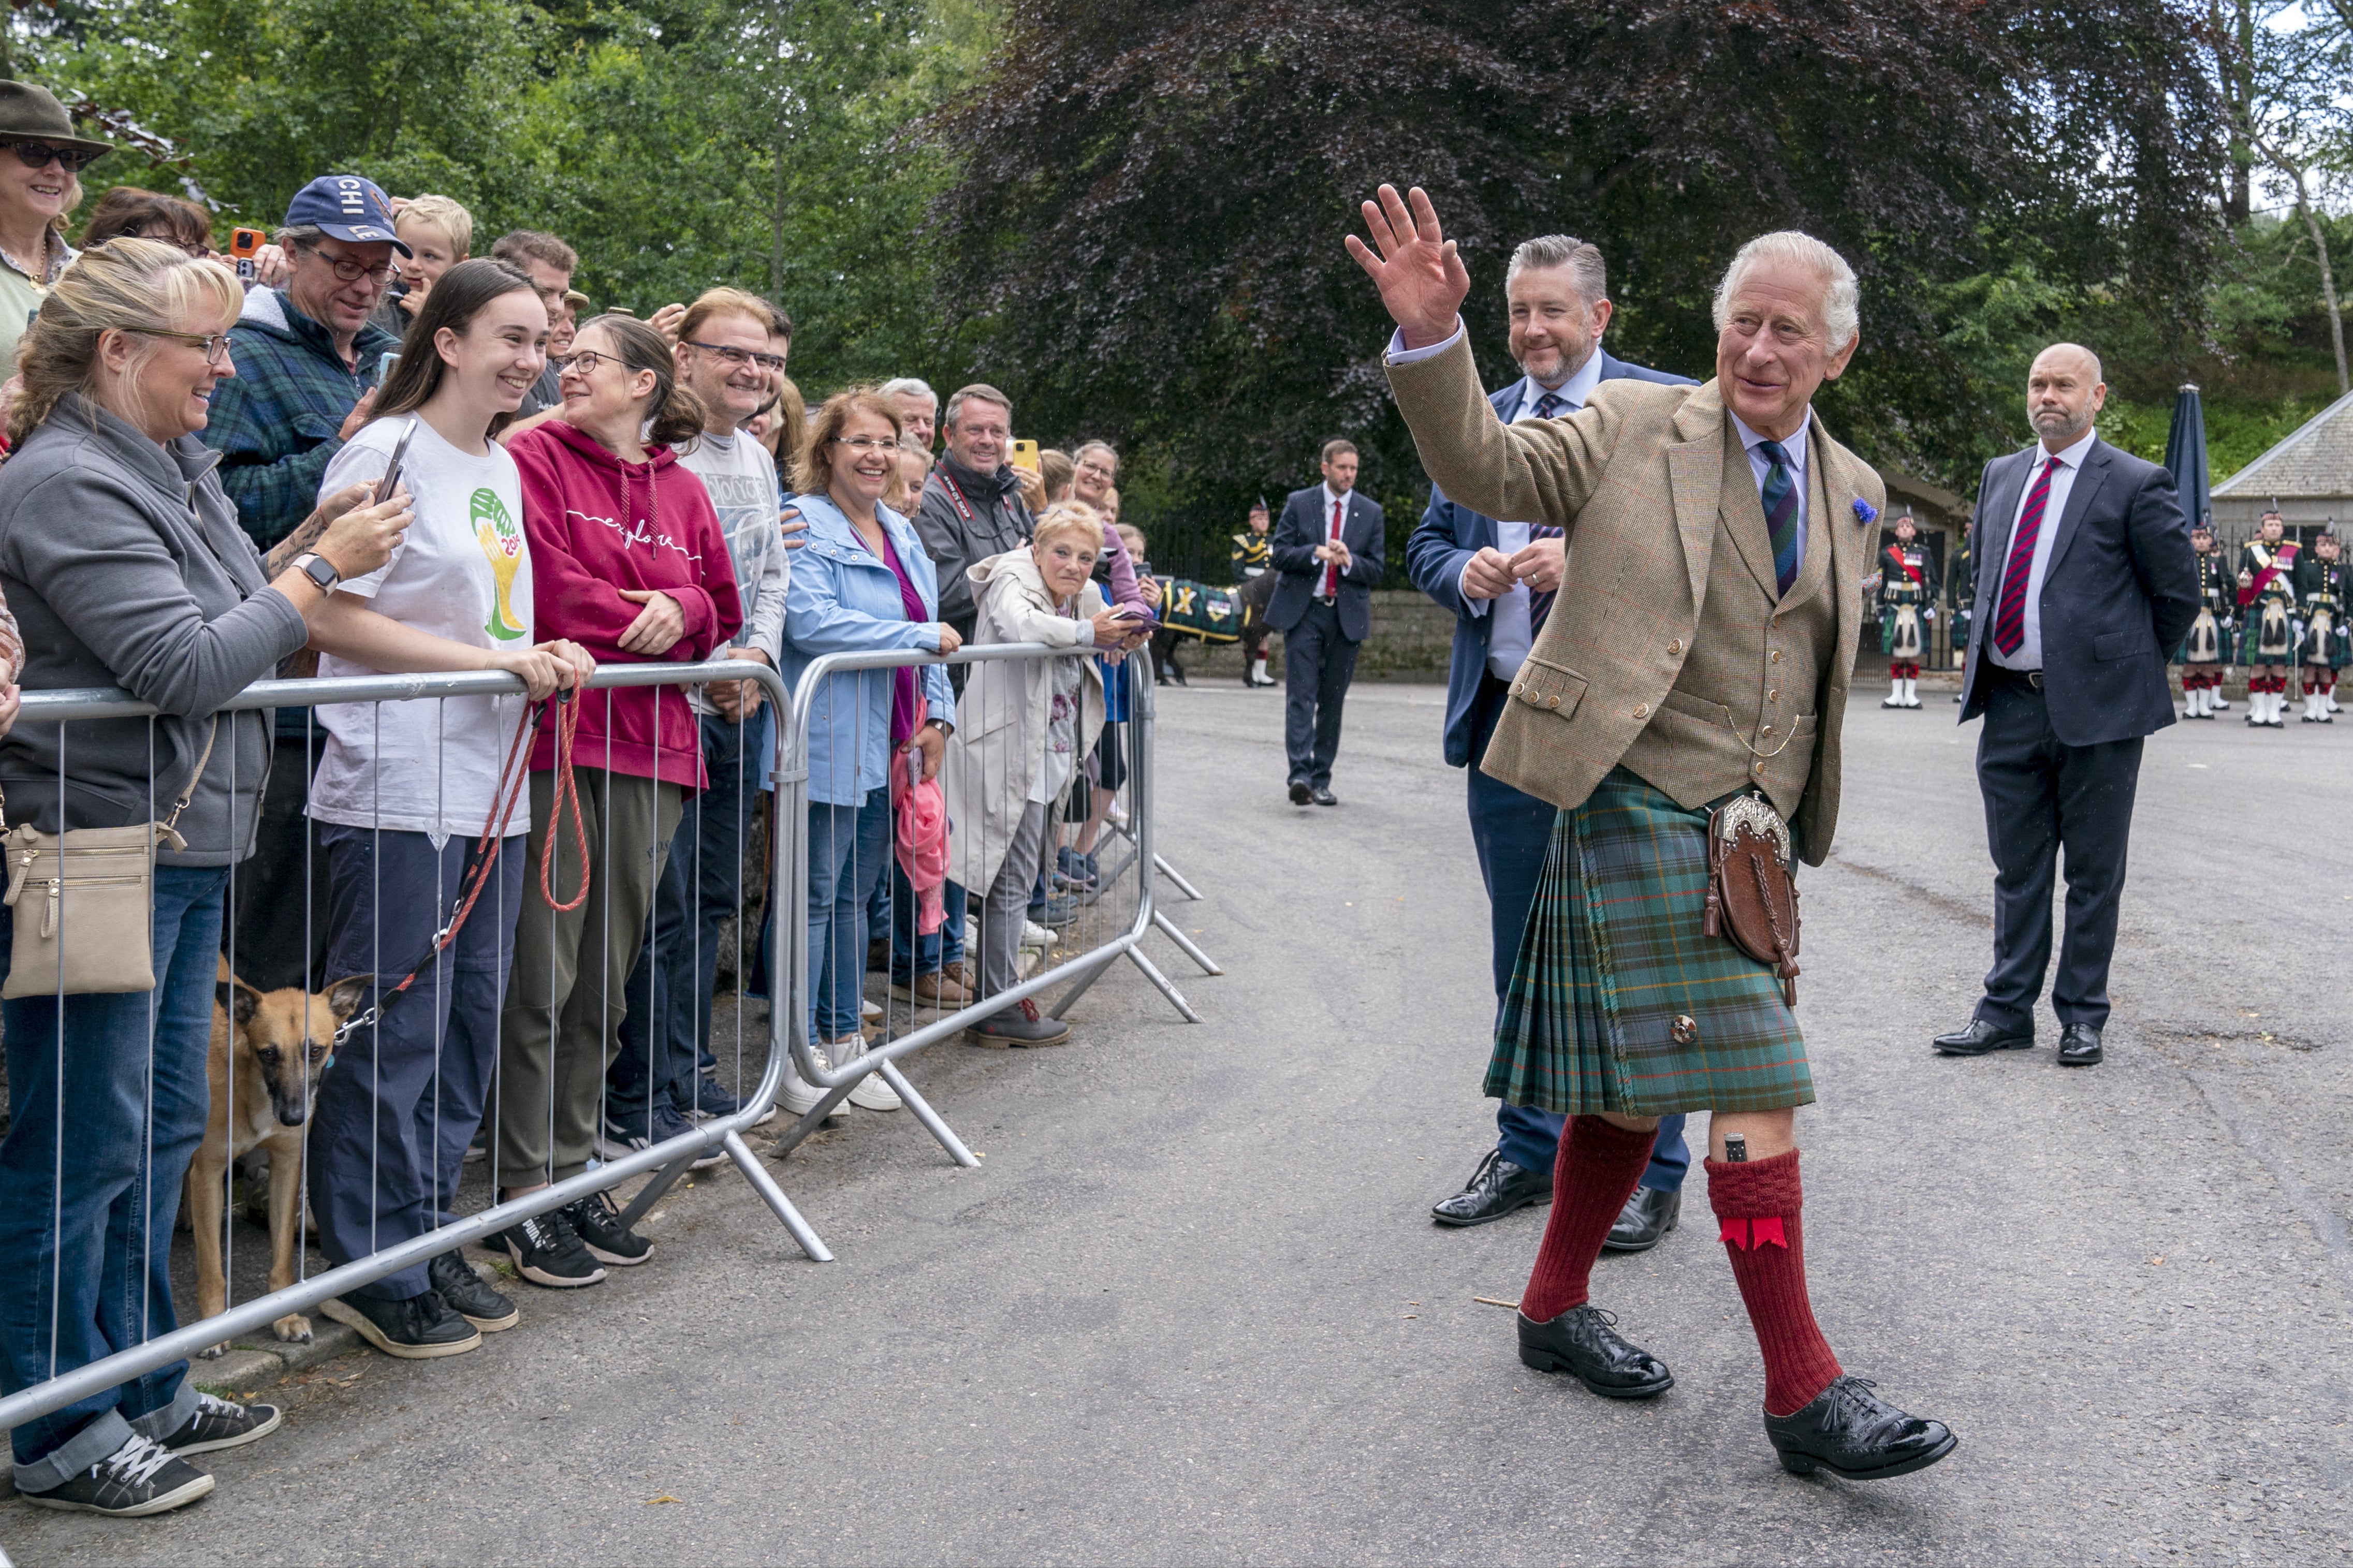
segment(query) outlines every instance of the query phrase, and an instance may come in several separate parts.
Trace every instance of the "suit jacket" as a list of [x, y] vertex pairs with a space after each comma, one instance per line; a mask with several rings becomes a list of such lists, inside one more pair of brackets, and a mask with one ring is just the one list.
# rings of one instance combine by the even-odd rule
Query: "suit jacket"
[[[1285, 633], [1296, 626], [1305, 615], [1325, 564], [1314, 557], [1314, 550], [1325, 542], [1328, 521], [1324, 513], [1321, 484], [1291, 493], [1271, 535], [1271, 557], [1280, 577], [1268, 611], [1268, 625]], [[1352, 553], [1351, 563], [1337, 584], [1337, 607], [1344, 637], [1359, 644], [1370, 634], [1369, 595], [1385, 569], [1385, 525], [1383, 509], [1353, 489], [1347, 495], [1341, 538]]]
[[[2053, 731], [2065, 745], [2089, 745], [2144, 736], [2177, 721], [2165, 666], [2194, 621], [2200, 604], [2197, 563], [2171, 476], [2167, 470], [2095, 439], [2073, 485], [2051, 548], [2039, 606], [2047, 708]], [[1980, 552], [1966, 665], [1962, 721], [1975, 718], [1985, 710], [1989, 684], [1979, 679], [2021, 494], [2039, 459], [2040, 446], [1996, 458], [1983, 471], [1976, 516]]]
[[[1491, 776], [1565, 808], [1578, 805], [1655, 724], [1667, 737], [1648, 748], [1666, 766], [1642, 775], [1682, 801], [1732, 759], [1754, 767], [1796, 829], [1804, 858], [1820, 865], [1831, 845], [1840, 794], [1840, 733], [1861, 622], [1861, 582], [1874, 533], [1858, 525], [1854, 502], [1884, 503], [1877, 475], [1810, 421], [1807, 555], [1787, 604], [1817, 615], [1824, 633], [1794, 647], [1778, 614], [1750, 614], [1721, 588], [1736, 576], [1757, 603], [1769, 592], [1773, 557], [1755, 483], [1715, 383], [1679, 388], [1624, 379], [1602, 384], [1585, 408], [1565, 418], [1504, 426], [1481, 391], [1467, 342], [1388, 374], [1426, 469], [1452, 497], [1486, 513], [1559, 525], [1567, 533], [1567, 566], [1560, 590], [1481, 765]], [[1677, 683], [1704, 642], [1707, 668], [1749, 674], [1754, 691], [1726, 691], [1722, 704], [1694, 700]]]
[[[1433, 483], [1429, 504], [1407, 547], [1409, 574], [1416, 587], [1456, 616], [1442, 741], [1445, 762], [1454, 767], [1469, 763], [1472, 732], [1472, 708], [1487, 664], [1493, 625], [1493, 613], [1472, 615], [1459, 588], [1464, 564], [1482, 549], [1496, 547], [1498, 536], [1496, 520], [1450, 500], [1440, 487]], [[1601, 359], [1600, 381], [1630, 379], [1672, 385], [1695, 384], [1688, 378], [1617, 360], [1604, 350], [1597, 350]], [[1516, 379], [1488, 397], [1499, 418], [1507, 420], [1515, 408], [1522, 382]]]

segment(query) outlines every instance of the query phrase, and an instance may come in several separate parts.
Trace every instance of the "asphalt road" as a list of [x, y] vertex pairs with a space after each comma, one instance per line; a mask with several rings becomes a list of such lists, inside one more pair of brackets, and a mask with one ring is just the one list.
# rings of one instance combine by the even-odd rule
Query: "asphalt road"
[[1151, 949], [1208, 1019], [1188, 1026], [1125, 967], [1082, 1003], [1076, 1045], [1028, 1055], [941, 1047], [911, 1071], [986, 1161], [959, 1173], [907, 1117], [857, 1114], [776, 1170], [841, 1261], [803, 1262], [739, 1177], [721, 1172], [664, 1203], [655, 1261], [583, 1293], [522, 1290], [526, 1323], [468, 1357], [423, 1364], [353, 1356], [293, 1387], [284, 1432], [213, 1461], [220, 1489], [183, 1514], [127, 1524], [0, 1506], [0, 1542], [23, 1563], [1373, 1563], [1575, 1564], [2315, 1563], [2353, 1560], [2353, 1379], [2345, 1351], [2353, 1275], [2343, 966], [2353, 895], [2345, 820], [2353, 724], [2253, 733], [2231, 721], [2173, 728], [2148, 746], [2105, 1065], [2071, 1073], [2041, 1051], [1946, 1062], [1926, 1040], [1965, 1018], [1988, 956], [1989, 877], [1966, 732], [1938, 693], [1924, 711], [1850, 714], [1846, 805], [1831, 864], [1809, 877], [1802, 1006], [1822, 1102], [1801, 1117], [1816, 1310], [1849, 1369], [1962, 1434], [1957, 1454], [1923, 1475], [1869, 1487], [1783, 1475], [1760, 1436], [1756, 1349], [1695, 1182], [1684, 1226], [1652, 1254], [1602, 1264], [1596, 1294], [1679, 1378], [1654, 1404], [1609, 1404], [1516, 1363], [1511, 1313], [1472, 1299], [1519, 1295], [1542, 1211], [1467, 1233], [1427, 1222], [1493, 1135], [1479, 1086], [1490, 1007], [1483, 903], [1433, 688], [1359, 687], [1328, 811], [1284, 803], [1278, 694], [1219, 685], [1163, 694], [1162, 846], [1208, 899], [1171, 908], [1228, 972], [1205, 979], [1156, 936]]

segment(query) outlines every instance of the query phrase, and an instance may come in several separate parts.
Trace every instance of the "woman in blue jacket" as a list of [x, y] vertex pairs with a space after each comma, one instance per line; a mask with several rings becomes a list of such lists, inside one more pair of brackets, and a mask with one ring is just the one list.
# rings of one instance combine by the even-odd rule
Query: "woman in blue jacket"
[[[808, 929], [812, 1045], [827, 1066], [839, 1065], [866, 1050], [860, 1018], [869, 901], [892, 852], [890, 768], [917, 758], [924, 779], [937, 775], [955, 705], [944, 666], [839, 673], [826, 679], [808, 717]], [[782, 676], [793, 687], [813, 660], [828, 653], [904, 649], [952, 654], [961, 645], [957, 632], [939, 620], [936, 573], [908, 521], [880, 500], [897, 476], [899, 418], [890, 402], [869, 391], [836, 394], [818, 411], [796, 465], [792, 502], [809, 525], [788, 584]], [[848, 1097], [851, 1104], [876, 1110], [897, 1110], [902, 1101], [879, 1076], [868, 1076]], [[789, 1073], [782, 1099], [797, 1115], [818, 1103], [822, 1091]]]

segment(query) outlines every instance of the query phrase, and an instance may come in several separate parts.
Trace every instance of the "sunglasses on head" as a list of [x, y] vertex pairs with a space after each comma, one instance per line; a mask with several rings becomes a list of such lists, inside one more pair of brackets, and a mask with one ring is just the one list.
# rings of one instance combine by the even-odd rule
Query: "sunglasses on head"
[[20, 142], [12, 144], [12, 151], [26, 166], [36, 170], [45, 168], [53, 161], [59, 163], [69, 173], [77, 173], [103, 155], [100, 152], [77, 148], [56, 148], [38, 142]]

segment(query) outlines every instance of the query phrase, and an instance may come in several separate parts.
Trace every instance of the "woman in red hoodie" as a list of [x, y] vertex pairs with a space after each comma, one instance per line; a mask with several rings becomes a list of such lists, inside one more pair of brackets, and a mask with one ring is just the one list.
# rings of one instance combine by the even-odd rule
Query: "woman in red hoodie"
[[[577, 910], [561, 913], [528, 894], [501, 1021], [496, 1177], [508, 1198], [583, 1173], [595, 1152], [600, 1093], [625, 1009], [625, 989], [686, 791], [704, 786], [697, 722], [681, 689], [652, 687], [584, 692], [574, 760], [589, 865], [580, 866], [572, 824], [556, 825], [554, 725], [542, 725], [533, 760], [530, 865], [537, 867], [549, 834], [555, 835], [555, 896], [567, 898], [587, 874], [598, 882]], [[696, 662], [730, 645], [743, 620], [730, 555], [707, 490], [670, 450], [702, 432], [705, 411], [691, 391], [677, 384], [670, 345], [637, 319], [605, 315], [580, 326], [561, 377], [562, 414], [512, 439], [509, 447], [520, 473], [540, 636], [569, 638], [605, 662]], [[609, 1197], [602, 1194], [510, 1227], [501, 1239], [523, 1279], [552, 1288], [596, 1284], [609, 1266], [643, 1262], [651, 1244], [622, 1227]]]

